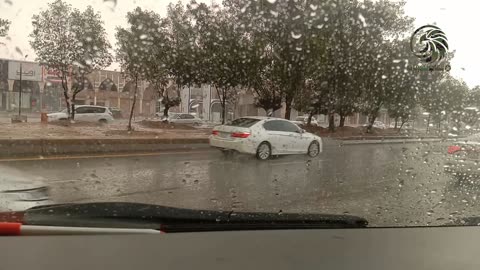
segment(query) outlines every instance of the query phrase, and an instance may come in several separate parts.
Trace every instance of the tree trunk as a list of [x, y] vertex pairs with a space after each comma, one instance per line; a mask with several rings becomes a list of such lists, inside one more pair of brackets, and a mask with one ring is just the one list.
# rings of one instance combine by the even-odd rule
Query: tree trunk
[[308, 118], [307, 122], [307, 126], [311, 126], [311, 121], [313, 117], [313, 112], [310, 112]]
[[401, 123], [401, 124], [399, 128], [399, 133], [400, 131], [404, 125], [407, 121], [408, 120], [403, 120], [403, 117]]
[[68, 88], [67, 81], [66, 77], [62, 75], [61, 80], [63, 91], [64, 96], [66, 104], [67, 112], [67, 117], [69, 121], [71, 117], [71, 115], [70, 100], [68, 92]]
[[163, 115], [166, 121], [168, 118], [168, 114], [170, 107], [168, 105], [168, 100], [166, 104], [164, 104], [165, 107], [163, 111]]
[[128, 125], [127, 129], [128, 131], [132, 131], [132, 124], [131, 126], [132, 118], [134, 113], [134, 109], [135, 107], [137, 94], [138, 84], [138, 80], [139, 79], [135, 78], [135, 88], [134, 92], [133, 101], [130, 113]]
[[75, 118], [75, 106], [76, 98], [76, 94], [74, 94], [72, 95], [71, 110], [71, 120], [74, 120]]
[[225, 95], [226, 91], [223, 91], [223, 97], [221, 101], [222, 113], [222, 124], [225, 124], [226, 122], [226, 100]]
[[371, 133], [372, 131], [373, 125], [377, 117], [377, 113], [373, 113], [375, 114], [371, 114], [368, 116], [368, 120], [367, 133]]
[[66, 104], [67, 110], [68, 119], [70, 120], [71, 118], [71, 112], [70, 101], [67, 90], [64, 89], [64, 96]]
[[286, 97], [285, 103], [286, 103], [285, 109], [285, 113], [284, 118], [288, 120], [290, 120], [291, 114], [292, 104], [293, 98], [289, 97]]
[[342, 115], [340, 115], [340, 118], [339, 127], [344, 127], [345, 122], [346, 118], [346, 116]]
[[285, 109], [285, 113], [284, 117], [285, 119], [290, 120], [291, 114], [291, 104], [288, 104], [287, 102]]
[[[395, 123], [394, 128], [397, 129], [398, 121], [398, 117], [395, 118]], [[402, 125], [403, 127], [403, 122]], [[401, 130], [401, 127], [400, 128]]]
[[335, 117], [334, 113], [329, 113], [328, 118], [329, 116], [328, 120], [329, 124], [328, 129], [329, 127], [329, 131], [334, 132], [335, 130]]

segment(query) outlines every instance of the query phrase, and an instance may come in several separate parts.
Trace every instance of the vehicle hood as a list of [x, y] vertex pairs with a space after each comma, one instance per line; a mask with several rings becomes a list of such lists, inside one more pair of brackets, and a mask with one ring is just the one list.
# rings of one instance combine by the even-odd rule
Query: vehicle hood
[[302, 136], [310, 138], [314, 139], [313, 138], [321, 140], [321, 137], [318, 136], [312, 133], [306, 132], [302, 134]]
[[45, 186], [44, 179], [41, 177], [25, 173], [16, 169], [0, 165], [0, 192], [17, 190], [32, 189], [37, 188]]

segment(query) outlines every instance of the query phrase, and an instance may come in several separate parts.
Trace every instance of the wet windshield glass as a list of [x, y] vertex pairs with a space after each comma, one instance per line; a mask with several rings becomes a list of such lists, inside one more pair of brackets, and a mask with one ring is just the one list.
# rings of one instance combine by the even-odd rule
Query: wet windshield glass
[[[59, 203], [124, 202], [235, 212], [303, 213], [350, 215], [366, 218], [371, 226], [397, 226], [464, 225], [480, 215], [477, 199], [480, 194], [480, 80], [475, 27], [479, 25], [478, 2], [466, 0], [255, 0], [139, 0], [135, 1], [14, 0], [0, 2], [0, 178], [0, 194], [0, 212], [22, 210], [35, 206]], [[1, 174], [3, 166], [10, 172]]]

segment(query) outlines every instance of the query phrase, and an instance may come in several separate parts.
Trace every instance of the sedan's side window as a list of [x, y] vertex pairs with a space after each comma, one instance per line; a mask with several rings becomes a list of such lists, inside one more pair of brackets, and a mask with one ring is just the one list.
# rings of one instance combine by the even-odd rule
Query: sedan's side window
[[281, 131], [290, 132], [298, 132], [299, 128], [294, 124], [290, 122], [286, 121], [278, 121], [281, 122]]
[[188, 115], [184, 115], [185, 117], [185, 119], [192, 119], [196, 118], [192, 115], [186, 114]]
[[276, 120], [272, 120], [267, 122], [263, 125], [266, 130], [271, 131], [283, 131], [282, 128], [282, 121]]

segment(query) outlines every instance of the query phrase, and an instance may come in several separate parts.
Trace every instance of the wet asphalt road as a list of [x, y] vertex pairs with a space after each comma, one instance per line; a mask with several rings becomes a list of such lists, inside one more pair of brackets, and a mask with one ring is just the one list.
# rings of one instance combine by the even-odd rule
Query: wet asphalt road
[[303, 212], [340, 214], [345, 213], [366, 217], [372, 226], [410, 226], [441, 225], [459, 217], [480, 216], [480, 205], [476, 200], [480, 192], [480, 184], [459, 182], [450, 175], [443, 173], [443, 163], [447, 154], [445, 143], [376, 144], [342, 146], [330, 140], [324, 147], [324, 151], [318, 158], [312, 159], [302, 156], [286, 156], [263, 162], [257, 161], [254, 157], [239, 155], [227, 158], [215, 150], [197, 150], [188, 153], [182, 152], [151, 154], [145, 156], [82, 158], [52, 160], [12, 161], [2, 163], [44, 177], [51, 187], [54, 200], [60, 202], [124, 201], [167, 205], [179, 207], [244, 211]]

